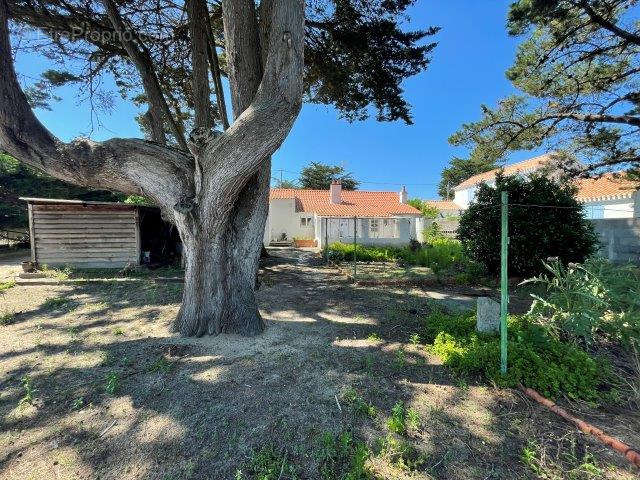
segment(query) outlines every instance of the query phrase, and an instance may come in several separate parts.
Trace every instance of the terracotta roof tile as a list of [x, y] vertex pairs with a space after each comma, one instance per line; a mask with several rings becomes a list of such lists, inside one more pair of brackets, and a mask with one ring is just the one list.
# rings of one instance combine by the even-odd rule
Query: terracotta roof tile
[[399, 203], [399, 192], [354, 191], [342, 190], [341, 196], [342, 204], [330, 204], [329, 190], [291, 189], [280, 189], [276, 188], [270, 190], [270, 200], [277, 199], [295, 199], [296, 205], [296, 211], [314, 213], [322, 216], [349, 217], [357, 216], [362, 217], [387, 217], [401, 215], [421, 215], [419, 211], [410, 205]]
[[578, 188], [577, 199], [581, 201], [610, 199], [619, 198], [631, 197], [640, 186], [640, 182], [629, 180], [612, 173], [607, 173], [598, 178], [580, 179], [576, 181]]
[[[504, 166], [503, 169], [505, 175], [512, 175], [519, 172], [527, 172], [541, 167], [548, 163], [551, 159], [551, 154], [545, 154], [540, 156], [529, 159], [513, 164]], [[497, 168], [480, 174], [474, 175], [453, 188], [457, 190], [476, 185], [484, 181], [489, 181], [494, 179], [500, 168]]]
[[447, 210], [461, 210], [462, 208], [457, 204], [453, 201], [449, 200], [427, 200], [423, 201], [428, 205], [432, 206], [442, 211]]

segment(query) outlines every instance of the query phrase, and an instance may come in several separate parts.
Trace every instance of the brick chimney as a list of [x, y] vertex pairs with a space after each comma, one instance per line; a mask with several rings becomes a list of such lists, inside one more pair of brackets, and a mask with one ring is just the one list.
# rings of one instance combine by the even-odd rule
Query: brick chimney
[[342, 191], [341, 181], [337, 180], [333, 180], [330, 186], [330, 192], [329, 190], [330, 198], [330, 202], [333, 204], [341, 204], [341, 189]]
[[399, 193], [399, 202], [403, 204], [406, 204], [408, 201], [408, 193], [405, 186], [403, 185], [401, 190]]

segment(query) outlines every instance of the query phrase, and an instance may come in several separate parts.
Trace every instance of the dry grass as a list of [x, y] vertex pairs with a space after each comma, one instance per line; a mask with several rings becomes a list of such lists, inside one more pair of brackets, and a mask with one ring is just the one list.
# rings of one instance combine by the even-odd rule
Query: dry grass
[[[264, 268], [259, 296], [262, 311], [270, 328], [257, 339], [226, 335], [196, 339], [182, 339], [170, 333], [170, 324], [178, 308], [182, 285], [142, 279], [61, 286], [16, 286], [6, 291], [3, 301], [15, 314], [12, 323], [0, 327], [0, 413], [2, 424], [0, 439], [0, 479], [211, 479], [256, 478], [261, 467], [277, 470], [265, 479], [316, 478], [327, 463], [321, 439], [348, 433], [371, 449], [366, 468], [379, 478], [445, 479], [536, 478], [531, 466], [522, 457], [531, 440], [544, 447], [546, 466], [552, 451], [571, 451], [579, 463], [589, 459], [608, 478], [636, 478], [623, 460], [514, 393], [454, 378], [414, 340], [421, 320], [436, 301], [459, 306], [465, 299], [408, 288], [352, 286], [333, 270], [308, 266], [303, 259], [275, 258]], [[607, 415], [605, 426], [631, 444], [639, 442], [640, 423], [636, 417]], [[391, 410], [399, 402], [414, 413], [403, 435], [389, 433]], [[29, 377], [30, 400], [21, 402], [27, 393], [24, 378]], [[560, 471], [574, 467], [560, 462]], [[567, 445], [567, 434], [576, 438]]]

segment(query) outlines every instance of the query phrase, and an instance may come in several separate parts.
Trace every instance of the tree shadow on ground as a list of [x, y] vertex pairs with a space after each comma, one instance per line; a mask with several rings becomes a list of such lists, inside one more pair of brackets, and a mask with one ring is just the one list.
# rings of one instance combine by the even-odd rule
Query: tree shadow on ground
[[[324, 432], [350, 431], [372, 446], [388, 435], [387, 421], [394, 405], [400, 401], [420, 412], [420, 424], [402, 437], [422, 453], [424, 461], [412, 472], [379, 455], [373, 460], [381, 478], [422, 478], [455, 479], [528, 477], [519, 455], [527, 441], [526, 414], [517, 396], [464, 382], [454, 377], [421, 348], [408, 343], [434, 302], [411, 289], [362, 288], [347, 284], [331, 272], [284, 259], [269, 267], [258, 298], [270, 328], [260, 337], [246, 338], [230, 335], [189, 340], [169, 335], [168, 326], [179, 305], [180, 291], [174, 284], [118, 288], [81, 284], [68, 293], [83, 306], [68, 311], [40, 306], [28, 312], [4, 334], [21, 336], [22, 340], [2, 350], [2, 448], [0, 477], [119, 478], [153, 479], [172, 478], [232, 479], [261, 448], [272, 445], [297, 467], [301, 478], [318, 478], [319, 440]], [[358, 408], [344, 396], [351, 389], [378, 411], [373, 417], [358, 413]], [[33, 400], [20, 403], [27, 395], [26, 377], [35, 391]]]

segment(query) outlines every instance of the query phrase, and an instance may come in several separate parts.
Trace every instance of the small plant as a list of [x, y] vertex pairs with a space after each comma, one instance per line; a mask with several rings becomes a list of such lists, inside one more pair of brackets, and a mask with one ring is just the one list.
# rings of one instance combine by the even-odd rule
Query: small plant
[[173, 368], [174, 364], [166, 359], [164, 356], [159, 356], [153, 364], [149, 368], [149, 372], [156, 372], [167, 373]]
[[39, 270], [46, 276], [50, 278], [54, 278], [58, 280], [65, 280], [69, 279], [73, 272], [72, 267], [66, 266], [61, 269], [56, 268], [52, 268], [47, 265], [42, 265]]
[[79, 397], [75, 399], [72, 404], [72, 409], [75, 410], [80, 410], [84, 405], [84, 401], [83, 397]]
[[0, 326], [4, 326], [9, 325], [14, 322], [15, 315], [13, 312], [5, 311], [1, 312], [0, 313]]
[[391, 416], [387, 423], [389, 430], [398, 434], [405, 434], [410, 429], [416, 430], [420, 425], [421, 420], [418, 412], [410, 407], [408, 410], [402, 402], [397, 402], [391, 410]]
[[62, 297], [52, 297], [45, 300], [43, 304], [43, 308], [48, 309], [60, 309], [68, 307], [72, 305], [72, 300], [68, 298]]
[[11, 280], [4, 282], [0, 282], [0, 293], [1, 293], [9, 289], [14, 287], [16, 284], [15, 280]]
[[414, 333], [409, 337], [409, 341], [412, 345], [416, 346], [420, 343], [421, 339], [420, 335], [418, 333]]
[[392, 409], [390, 418], [387, 423], [389, 430], [395, 433], [400, 434], [404, 434], [406, 431], [405, 417], [405, 413], [404, 404], [401, 402], [397, 402]]
[[116, 393], [119, 388], [120, 384], [120, 378], [118, 373], [112, 371], [108, 373], [106, 379], [105, 390], [108, 394], [113, 395]]
[[319, 478], [323, 480], [332, 480], [336, 479], [353, 480], [371, 480], [374, 478], [370, 470], [367, 465], [367, 461], [372, 453], [365, 443], [355, 440], [350, 432], [344, 432], [338, 435], [334, 435], [326, 431], [321, 437], [319, 446], [316, 453], [319, 463]]
[[113, 334], [116, 335], [124, 335], [124, 329], [121, 327], [117, 327], [113, 329]]
[[353, 407], [356, 413], [373, 418], [377, 416], [377, 411], [375, 407], [371, 403], [364, 400], [358, 393], [355, 389], [349, 388], [343, 395], [344, 400]]
[[[279, 451], [272, 446], [268, 446], [254, 452], [246, 467], [248, 478], [259, 480], [278, 480], [284, 478], [295, 480], [300, 478], [297, 473], [294, 465], [289, 462], [286, 454]], [[244, 474], [242, 470], [237, 470], [235, 476], [238, 480], [247, 478]]]
[[531, 283], [542, 286], [545, 291], [539, 295], [532, 295], [535, 300], [530, 311], [557, 336], [590, 344], [598, 337], [603, 337], [628, 347], [634, 339], [640, 341], [640, 269], [632, 265], [616, 265], [604, 259], [592, 258], [580, 265], [572, 264], [566, 267], [558, 261], [545, 262], [546, 274], [523, 282], [523, 284]]
[[377, 332], [373, 332], [367, 336], [367, 340], [372, 341], [380, 341], [381, 339]]
[[24, 396], [20, 399], [19, 404], [20, 406], [27, 404], [32, 405], [34, 400], [36, 390], [33, 386], [32, 380], [29, 375], [26, 375], [21, 378], [21, 382], [24, 392]]
[[396, 369], [401, 369], [405, 367], [406, 363], [406, 353], [403, 348], [399, 348], [395, 353], [393, 364]]
[[562, 450], [557, 454], [552, 457], [545, 454], [544, 450], [534, 442], [529, 442], [523, 449], [521, 455], [521, 460], [534, 474], [538, 478], [554, 480], [561, 480], [565, 479], [574, 480], [595, 480], [603, 478], [604, 470], [599, 467], [591, 453], [587, 452], [577, 454], [576, 449], [575, 442], [571, 442], [568, 448]]
[[378, 455], [387, 459], [389, 463], [400, 470], [409, 471], [414, 471], [424, 467], [427, 461], [427, 457], [413, 446], [409, 441], [390, 435], [378, 440]]
[[369, 353], [363, 357], [362, 362], [362, 367], [366, 372], [368, 375], [372, 375], [373, 373], [374, 359], [373, 354]]

